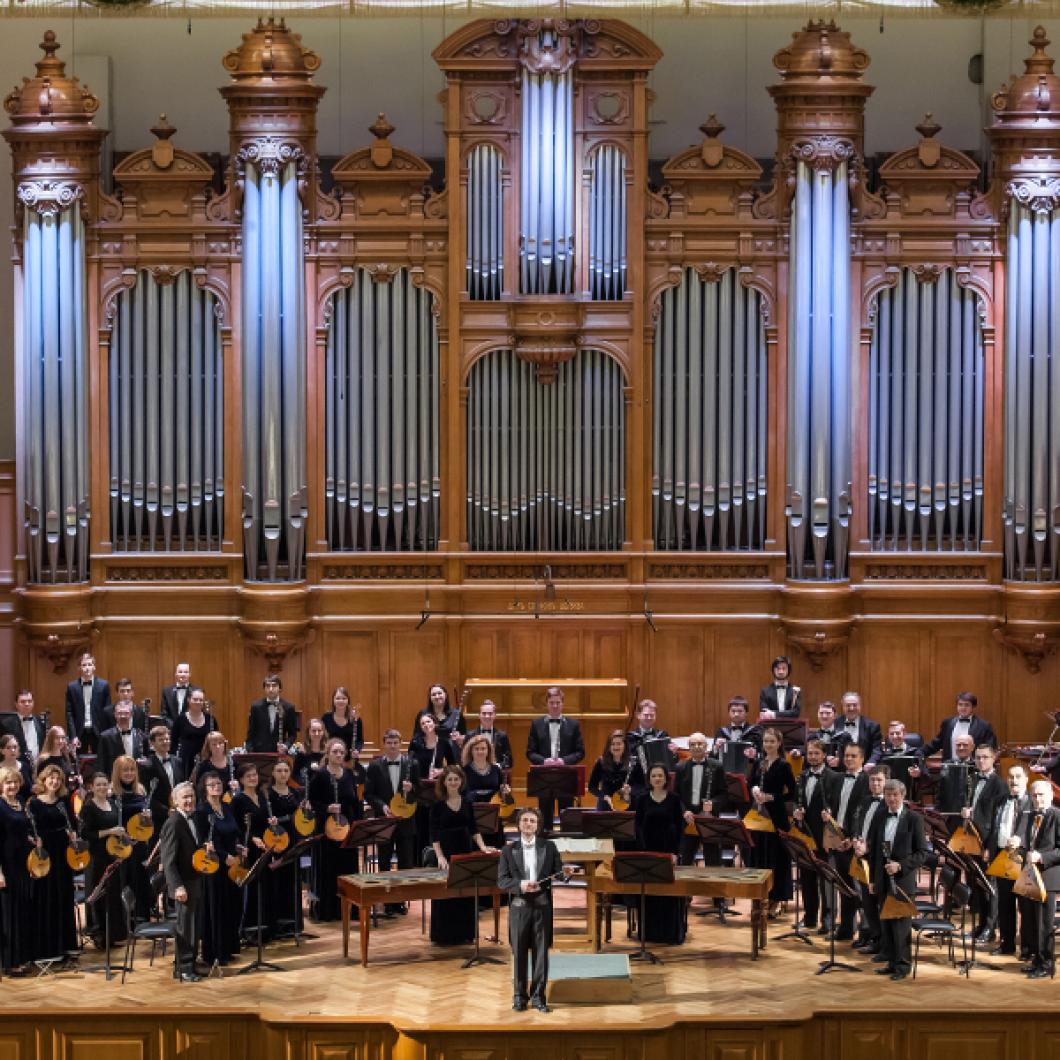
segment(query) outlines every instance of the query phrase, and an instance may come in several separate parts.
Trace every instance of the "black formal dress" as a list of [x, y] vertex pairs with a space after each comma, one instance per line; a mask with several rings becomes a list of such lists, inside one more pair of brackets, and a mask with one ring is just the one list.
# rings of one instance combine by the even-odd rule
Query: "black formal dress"
[[[258, 906], [259, 892], [261, 897], [261, 921], [263, 941], [267, 942], [275, 936], [277, 919], [274, 886], [274, 874], [265, 870], [260, 883], [254, 882], [244, 888], [244, 909], [242, 931], [243, 937], [257, 941], [256, 933], [259, 919]], [[236, 793], [230, 804], [248, 851], [245, 863], [247, 868], [251, 868], [262, 856], [268, 856], [252, 840], [263, 838], [271, 815], [269, 804], [263, 792], [259, 789], [257, 804], [243, 792]]]
[[0, 968], [5, 972], [24, 966], [37, 956], [33, 927], [35, 919], [34, 907], [37, 897], [36, 881], [28, 874], [26, 858], [31, 849], [32, 829], [22, 804], [13, 808], [5, 799], [0, 799], [0, 869], [6, 882], [5, 887], [0, 890]]
[[499, 729], [485, 730], [479, 726], [467, 732], [467, 738], [470, 739], [477, 735], [485, 735], [491, 742], [493, 746], [496, 762], [502, 771], [511, 769], [513, 764], [513, 755], [509, 737], [505, 731]]
[[[467, 795], [473, 803], [487, 803], [499, 792], [503, 782], [503, 775], [500, 767], [495, 764], [490, 764], [485, 773], [480, 773], [469, 763], [465, 770], [467, 781]], [[503, 820], [499, 820], [499, 831], [490, 833], [482, 833], [484, 843], [501, 849], [505, 845]]]
[[[669, 791], [661, 801], [656, 801], [650, 792], [640, 796], [636, 804], [636, 829], [639, 849], [678, 856], [684, 826], [683, 811], [680, 799]], [[666, 944], [683, 944], [686, 929], [685, 916], [687, 904], [684, 898], [650, 896], [645, 899], [644, 941]]]
[[240, 951], [240, 929], [243, 901], [243, 890], [232, 882], [227, 873], [226, 857], [238, 855], [237, 847], [242, 843], [243, 832], [227, 804], [222, 803], [220, 812], [215, 811], [209, 804], [201, 804], [194, 814], [195, 827], [201, 843], [211, 840], [220, 862], [220, 869], [204, 878], [202, 928], [202, 959], [208, 966], [216, 962], [222, 965], [229, 964]]
[[[435, 801], [430, 808], [429, 816], [430, 842], [439, 844], [443, 854], [447, 859], [456, 854], [472, 853], [476, 846], [473, 840], [476, 828], [470, 800], [462, 797], [460, 808], [454, 812], [445, 800]], [[430, 940], [438, 945], [453, 945], [472, 942], [475, 932], [476, 905], [473, 897], [438, 900], [431, 900]]]
[[632, 772], [638, 765], [634, 762], [616, 762], [611, 754], [597, 758], [592, 768], [587, 785], [587, 791], [597, 799], [596, 809], [603, 811], [612, 809], [608, 799], [625, 785]]
[[187, 706], [192, 692], [201, 690], [199, 686], [189, 685], [181, 687], [174, 684], [163, 688], [161, 693], [160, 714], [163, 721], [168, 727], [172, 728], [178, 717], [187, 711]]
[[429, 713], [434, 717], [437, 734], [448, 740], [455, 731], [465, 736], [467, 732], [465, 716], [462, 711], [458, 712], [455, 708], [449, 706], [441, 719], [429, 708], [424, 708], [416, 714], [412, 730], [413, 738], [421, 737], [420, 718], [425, 714]]
[[172, 750], [180, 760], [184, 776], [190, 779], [193, 769], [198, 761], [207, 735], [218, 727], [213, 714], [205, 714], [203, 723], [197, 726], [191, 722], [186, 712], [174, 721], [171, 737]]
[[71, 810], [62, 800], [52, 805], [38, 798], [33, 798], [30, 803], [30, 810], [36, 823], [37, 831], [51, 860], [51, 870], [44, 878], [34, 881], [32, 916], [34, 934], [33, 959], [62, 958], [78, 950], [75, 916], [73, 875], [66, 859], [66, 853], [69, 843], [68, 828], [74, 817]]
[[[766, 793], [774, 796], [773, 800], [762, 805], [761, 812], [768, 816], [777, 830], [787, 830], [789, 818], [786, 802], [794, 800], [797, 795], [795, 780], [789, 763], [783, 758], [778, 758], [767, 767], [764, 759], [757, 760], [754, 765], [754, 783]], [[791, 862], [790, 855], [775, 832], [754, 832], [755, 845], [751, 850], [751, 864], [757, 868], [771, 869], [774, 873], [769, 897], [771, 901], [787, 901], [793, 897]]]
[[[281, 868], [266, 871], [273, 880], [272, 886], [277, 927], [280, 934], [302, 930], [303, 922], [300, 869], [298, 864], [291, 862]], [[303, 799], [299, 793], [290, 788], [285, 796], [270, 788], [268, 792], [268, 799], [272, 815], [278, 819], [279, 825], [290, 834], [289, 849], [303, 838], [293, 827], [293, 817]]]
[[[136, 897], [136, 912], [138, 918], [145, 919], [150, 915], [152, 903], [152, 894], [150, 884], [150, 873], [144, 864], [150, 853], [150, 848], [153, 844], [153, 836], [152, 841], [136, 842], [132, 854], [124, 863], [121, 869], [122, 886], [131, 886]], [[150, 809], [145, 791], [139, 793], [122, 784], [114, 793], [121, 807], [121, 822], [124, 827], [135, 815]]]
[[[88, 842], [91, 860], [85, 871], [85, 895], [90, 895], [99, 883], [105, 871], [116, 860], [106, 849], [107, 837], [99, 833], [123, 824], [118, 803], [108, 797], [106, 809], [101, 809], [91, 797], [83, 803], [81, 814], [83, 838]], [[109, 938], [112, 944], [123, 941], [126, 936], [126, 920], [121, 899], [121, 883], [112, 879], [108, 884], [107, 896], [90, 905], [86, 905], [85, 924], [86, 934], [92, 937], [98, 946], [102, 946], [108, 930], [104, 917], [109, 915]]]
[[359, 717], [352, 719], [341, 725], [336, 722], [333, 712], [329, 711], [322, 716], [321, 720], [329, 740], [333, 738], [342, 739], [348, 749], [359, 751], [364, 747], [364, 731], [363, 720]]
[[[439, 736], [434, 748], [427, 747], [423, 740], [422, 733], [417, 732], [410, 742], [408, 750], [409, 755], [415, 762], [423, 785], [429, 781], [431, 768], [437, 769], [445, 765], [456, 764], [458, 760], [454, 748], [447, 738]], [[424, 853], [430, 842], [429, 803], [420, 800], [414, 817], [416, 850], [418, 862], [422, 863]]]
[[[313, 869], [314, 918], [318, 921], [338, 920], [341, 916], [341, 905], [338, 895], [337, 880], [339, 876], [358, 873], [358, 850], [346, 848], [324, 835], [314, 846]], [[363, 817], [363, 810], [353, 773], [348, 769], [344, 769], [341, 778], [334, 777], [325, 766], [311, 774], [309, 785], [309, 797], [316, 815], [318, 832], [323, 833], [327, 822], [329, 805], [336, 802], [341, 805], [343, 814], [350, 823]]]

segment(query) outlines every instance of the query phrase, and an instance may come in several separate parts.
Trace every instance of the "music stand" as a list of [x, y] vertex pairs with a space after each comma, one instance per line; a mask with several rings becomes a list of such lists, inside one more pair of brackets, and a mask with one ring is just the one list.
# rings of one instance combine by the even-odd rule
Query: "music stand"
[[[350, 830], [340, 846], [345, 849], [365, 850], [365, 869], [367, 869], [368, 847], [384, 842], [390, 843], [397, 826], [403, 819], [395, 816], [391, 817], [364, 818], [351, 822]], [[373, 926], [377, 926], [377, 918], [374, 905], [369, 911]], [[378, 850], [376, 850], [376, 858], [378, 866]]]
[[909, 754], [901, 754], [882, 758], [879, 764], [889, 767], [891, 778], [901, 781], [905, 785], [907, 792], [912, 792], [914, 782], [919, 778], [912, 778], [909, 773], [909, 769], [917, 765], [919, 761], [917, 756]]
[[503, 835], [500, 819], [500, 806], [489, 802], [471, 803], [477, 829], [480, 834], [495, 834], [499, 832]]
[[248, 885], [254, 884], [257, 907], [257, 922], [255, 928], [257, 939], [257, 950], [256, 957], [246, 966], [237, 970], [237, 976], [258, 971], [283, 972], [288, 970], [263, 959], [263, 920], [262, 891], [261, 884], [266, 864], [271, 860], [264, 850], [251, 867], [239, 886], [245, 889]]
[[300, 946], [302, 938], [315, 939], [320, 937], [314, 934], [299, 931], [298, 924], [298, 912], [301, 905], [302, 895], [300, 874], [301, 870], [300, 861], [303, 854], [308, 852], [310, 847], [322, 839], [324, 833], [319, 833], [304, 838], [290, 846], [278, 859], [271, 859], [270, 868], [277, 870], [284, 867], [293, 862], [294, 866], [293, 878], [294, 882], [294, 896], [292, 933], [296, 946]]
[[583, 825], [584, 815], [587, 811], [579, 806], [566, 807], [560, 811], [560, 834], [577, 837], [583, 835]]
[[635, 825], [636, 813], [628, 811], [602, 811], [582, 810], [582, 834], [587, 838], [610, 839], [614, 841], [627, 841], [636, 839]]
[[788, 752], [792, 750], [803, 750], [807, 739], [807, 724], [804, 719], [794, 718], [776, 718], [769, 721], [759, 723], [760, 728], [768, 727], [777, 729], [782, 734], [782, 752]]
[[920, 807], [920, 812], [929, 831], [932, 845], [938, 847], [949, 856], [955, 854], [949, 848], [949, 839], [952, 831], [946, 818], [933, 808]]
[[430, 805], [437, 801], [437, 793], [435, 787], [435, 781], [431, 780], [421, 779], [417, 793], [417, 804], [419, 808], [429, 809]]
[[479, 890], [482, 885], [497, 888], [500, 855], [480, 852], [465, 854], [457, 854], [449, 858], [449, 868], [446, 882], [447, 888], [454, 890], [465, 889], [471, 885], [474, 889], [474, 916], [475, 922], [474, 953], [462, 964], [461, 968], [468, 968], [478, 964], [504, 964], [502, 960], [482, 954], [480, 950], [479, 915]]
[[[120, 971], [124, 975], [129, 969], [124, 960], [118, 970], [112, 967], [110, 956], [111, 944], [111, 933], [109, 893], [116, 880], [120, 879], [121, 860], [115, 859], [105, 870], [102, 876], [91, 894], [85, 897], [85, 906], [94, 904], [102, 898], [105, 902], [104, 907], [104, 964], [102, 968], [84, 969], [89, 972], [102, 971], [107, 981], [115, 977], [115, 972]], [[50, 971], [50, 961], [48, 966], [41, 974], [45, 974]]]
[[[792, 836], [790, 832], [778, 831], [777, 835], [792, 860], [794, 868], [813, 873], [815, 878], [815, 887], [819, 860], [802, 841]], [[777, 941], [794, 938], [807, 945], [813, 946], [814, 941], [800, 926], [801, 919], [800, 915], [801, 879], [795, 882], [795, 919], [793, 929], [777, 936]]]
[[277, 752], [235, 752], [233, 756], [233, 776], [243, 765], [250, 764], [255, 766], [259, 774], [259, 787], [263, 789], [271, 783], [272, 770], [277, 761], [282, 758], [293, 764], [293, 760], [290, 755], [282, 755]]
[[[755, 846], [752, 833], [745, 827], [739, 818], [719, 818], [708, 815], [694, 815], [693, 821], [698, 835], [704, 846], [731, 847], [738, 849], [742, 847], [750, 848]], [[726, 915], [740, 915], [736, 909], [725, 910], [724, 899], [717, 899], [721, 904], [710, 910], [705, 910], [698, 914], [705, 916], [717, 913], [720, 923], [725, 923]]]
[[[856, 898], [856, 892], [850, 885], [847, 880], [833, 865], [822, 859], [818, 859], [815, 868], [818, 873], [830, 887], [830, 894], [831, 908], [835, 911], [838, 907], [836, 901], [837, 892], [849, 898]], [[835, 937], [837, 932], [834, 930], [829, 933], [830, 947], [828, 960], [821, 962], [818, 970], [815, 974], [819, 975], [824, 974], [834, 969], [860, 973], [861, 968], [835, 960]]]
[[[984, 871], [977, 858], [972, 855], [959, 858], [965, 870], [965, 877], [971, 889], [979, 893], [981, 901], [989, 901], [996, 896], [996, 888]], [[976, 959], [977, 936], [973, 916], [971, 929], [972, 937], [970, 959], [959, 963], [958, 968], [966, 976], [970, 977], [970, 973], [973, 968], [980, 968], [996, 971], [1001, 966]]]
[[646, 852], [622, 852], [615, 854], [612, 864], [613, 877], [616, 882], [636, 884], [640, 887], [638, 932], [640, 947], [637, 953], [630, 955], [631, 960], [645, 961], [654, 964], [661, 964], [662, 960], [645, 948], [645, 932], [646, 888], [648, 884], [666, 884], [675, 882], [672, 856], [664, 853]]
[[[540, 802], [549, 802], [554, 806], [561, 800], [566, 799], [575, 800], [579, 794], [579, 772], [577, 766], [561, 765], [529, 766], [527, 777], [527, 797], [537, 797]], [[552, 831], [553, 821], [544, 821], [545, 831]]]

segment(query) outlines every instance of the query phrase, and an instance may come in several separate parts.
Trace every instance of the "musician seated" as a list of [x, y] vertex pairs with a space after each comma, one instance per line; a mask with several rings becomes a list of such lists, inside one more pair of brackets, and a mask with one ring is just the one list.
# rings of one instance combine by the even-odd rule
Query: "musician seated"
[[753, 745], [744, 749], [744, 756], [750, 760], [756, 759], [761, 749], [762, 741], [762, 731], [760, 726], [750, 723], [748, 717], [748, 704], [746, 699], [741, 696], [735, 696], [729, 701], [728, 708], [729, 724], [718, 728], [715, 735], [715, 752], [719, 753], [721, 749], [717, 741], [727, 742], [731, 741], [746, 742]]
[[1055, 966], [1055, 939], [1054, 935], [1057, 892], [1060, 888], [1060, 811], [1052, 805], [1053, 793], [1051, 784], [1044, 780], [1037, 780], [1029, 787], [1033, 811], [1027, 814], [1021, 839], [1027, 860], [1038, 869], [1045, 892], [1044, 902], [1021, 897], [1020, 906], [1025, 929], [1024, 938], [1030, 951], [1030, 961], [1025, 970], [1029, 978], [1036, 979], [1052, 977]]
[[[984, 860], [988, 866], [1004, 850], [1017, 851], [1020, 844], [1020, 833], [1026, 819], [1032, 808], [1028, 792], [1028, 775], [1023, 766], [1016, 764], [1007, 770], [1007, 795], [997, 803], [990, 827], [984, 838]], [[1016, 955], [1017, 897], [1013, 889], [1014, 880], [1001, 875], [993, 880], [997, 886], [996, 905], [996, 924], [999, 935], [998, 945], [991, 951], [992, 955]], [[1019, 947], [1022, 960], [1030, 960], [1030, 952], [1025, 941]]]
[[281, 698], [282, 683], [278, 674], [268, 674], [263, 681], [264, 697], [253, 702], [250, 707], [245, 747], [248, 753], [283, 753], [295, 741], [298, 729], [297, 710], [293, 704]]
[[[127, 679], [121, 679], [116, 686], [119, 698], [114, 704], [115, 726], [105, 731], [100, 735], [97, 761], [97, 769], [109, 776], [116, 758], [126, 756], [136, 759], [143, 757], [145, 750], [145, 743], [143, 731], [134, 727], [134, 709], [131, 701], [132, 685]], [[147, 718], [140, 710], [141, 719]], [[127, 692], [129, 696], [122, 696]]]
[[841, 729], [846, 740], [855, 743], [862, 749], [864, 765], [873, 767], [880, 758], [882, 748], [881, 726], [863, 714], [862, 700], [859, 693], [851, 691], [844, 693], [841, 703], [843, 714]]
[[[968, 780], [975, 767], [974, 760], [974, 743], [971, 736], [966, 735], [956, 738], [954, 758], [943, 763], [940, 769], [935, 797], [935, 809], [942, 813], [959, 813], [966, 803]], [[921, 758], [921, 764], [908, 770], [913, 778], [921, 776], [924, 766]]]
[[[842, 748], [847, 741], [842, 729], [836, 722], [836, 709], [832, 701], [823, 701], [817, 707], [818, 729], [808, 731], [808, 740], [815, 739], [822, 744], [825, 756], [825, 763], [829, 769], [836, 770], [840, 768]], [[796, 750], [792, 752], [793, 756], [797, 754]]]
[[759, 691], [759, 721], [765, 721], [780, 718], [798, 718], [801, 710], [801, 689], [797, 686], [789, 683], [791, 668], [790, 658], [784, 656], [779, 656], [773, 660], [771, 667], [773, 681]]
[[977, 698], [972, 692], [960, 692], [956, 700], [956, 714], [943, 720], [937, 735], [922, 748], [921, 757], [926, 758], [941, 750], [944, 758], [957, 758], [956, 742], [960, 737], [965, 736], [971, 739], [973, 747], [984, 743], [997, 748], [997, 739], [990, 723], [976, 715]]
[[488, 738], [493, 745], [496, 764], [503, 770], [511, 770], [513, 763], [513, 754], [509, 738], [506, 732], [496, 727], [496, 706], [492, 700], [486, 699], [482, 703], [479, 709], [479, 726], [467, 733], [468, 738], [478, 735], [482, 735]]
[[50, 764], [57, 765], [66, 779], [67, 786], [74, 789], [81, 786], [82, 780], [77, 770], [75, 755], [65, 732], [60, 725], [49, 727], [35, 767], [35, 776], [39, 777], [46, 766]]

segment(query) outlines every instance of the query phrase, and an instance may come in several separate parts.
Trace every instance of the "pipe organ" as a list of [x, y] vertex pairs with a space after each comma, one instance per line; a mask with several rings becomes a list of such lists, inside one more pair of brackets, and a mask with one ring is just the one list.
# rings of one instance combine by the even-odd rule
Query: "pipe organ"
[[[50, 700], [77, 652], [92, 646], [105, 672], [161, 684], [176, 657], [191, 657], [230, 729], [265, 668], [283, 668], [290, 696], [314, 713], [334, 684], [357, 686], [372, 736], [398, 721], [430, 681], [519, 675], [622, 676], [674, 708], [671, 732], [705, 727], [731, 695], [763, 684], [772, 655], [793, 651], [808, 701], [861, 687], [872, 715], [894, 714], [923, 731], [958, 688], [1013, 705], [1011, 717], [991, 715], [1003, 735], [1033, 721], [1060, 637], [1060, 375], [1052, 366], [1060, 261], [1060, 84], [1041, 29], [1024, 70], [993, 98], [988, 178], [973, 158], [943, 143], [929, 114], [908, 147], [869, 167], [864, 152], [870, 56], [833, 23], [810, 22], [776, 50], [777, 145], [768, 167], [724, 139], [725, 99], [704, 99], [700, 139], [650, 172], [650, 75], [662, 54], [646, 35], [616, 20], [514, 19], [465, 23], [436, 47], [446, 152], [440, 168], [404, 148], [383, 114], [343, 158], [320, 165], [315, 116], [330, 71], [283, 21], [261, 20], [223, 60], [228, 149], [216, 168], [162, 116], [149, 140], [102, 181], [95, 97], [67, 72], [50, 33], [35, 73], [5, 99], [16, 198], [19, 680]], [[616, 723], [606, 710], [587, 720], [590, 743]]]

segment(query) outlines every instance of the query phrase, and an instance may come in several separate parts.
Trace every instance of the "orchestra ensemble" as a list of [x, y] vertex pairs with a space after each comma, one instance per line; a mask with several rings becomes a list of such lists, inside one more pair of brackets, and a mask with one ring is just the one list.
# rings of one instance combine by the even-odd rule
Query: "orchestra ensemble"
[[[189, 982], [238, 960], [242, 948], [297, 936], [306, 916], [320, 923], [341, 917], [338, 879], [362, 869], [363, 852], [343, 841], [362, 818], [396, 818], [392, 832], [376, 846], [376, 872], [447, 866], [452, 857], [472, 852], [501, 853], [500, 885], [510, 906], [511, 941], [517, 951], [514, 1008], [544, 1008], [552, 881], [560, 871], [553, 836], [575, 799], [549, 795], [510, 818], [516, 836], [481, 830], [473, 803], [512, 805], [513, 748], [490, 699], [480, 705], [475, 729], [441, 684], [431, 686], [406, 735], [394, 727], [381, 734], [382, 753], [363, 764], [364, 723], [346, 688], [336, 688], [326, 713], [303, 724], [276, 674], [265, 676], [262, 697], [251, 704], [242, 745], [233, 750], [185, 662], [179, 664], [154, 713], [124, 678], [111, 689], [86, 653], [66, 695], [64, 728], [35, 712], [32, 692], [20, 691], [14, 710], [0, 714], [0, 969], [10, 977], [76, 959], [84, 942], [101, 949], [121, 944], [138, 923], [176, 912], [174, 977]], [[531, 767], [584, 767], [595, 810], [632, 814], [634, 838], [615, 841], [615, 849], [655, 852], [681, 865], [741, 865], [771, 870], [770, 918], [798, 910], [797, 932], [815, 931], [858, 952], [894, 981], [911, 975], [913, 926], [922, 918], [969, 919], [968, 937], [1036, 979], [1054, 974], [1054, 917], [1060, 881], [1060, 811], [1052, 805], [1060, 758], [1048, 745], [1032, 760], [1011, 762], [999, 773], [997, 736], [966, 691], [931, 740], [867, 717], [857, 692], [819, 705], [810, 719], [785, 657], [776, 659], [753, 721], [746, 698], [731, 699], [726, 726], [678, 740], [661, 728], [655, 702], [635, 701], [627, 726], [614, 729], [589, 765], [579, 720], [565, 715], [563, 689], [548, 689], [545, 714], [531, 723], [525, 757]], [[642, 924], [631, 906], [630, 922], [644, 941], [677, 946], [687, 937], [688, 899], [662, 896], [647, 898]], [[478, 910], [473, 897], [434, 900], [429, 939], [440, 947], [472, 942]], [[703, 817], [737, 819], [752, 840], [727, 851], [702, 839], [694, 824]], [[408, 913], [397, 900], [382, 907], [386, 920]], [[838, 893], [820, 863], [848, 882]], [[533, 980], [527, 983], [527, 953], [534, 954]], [[714, 898], [720, 915], [736, 911]]]

